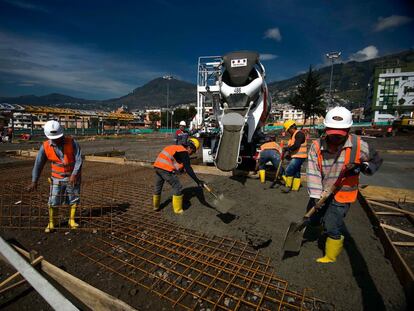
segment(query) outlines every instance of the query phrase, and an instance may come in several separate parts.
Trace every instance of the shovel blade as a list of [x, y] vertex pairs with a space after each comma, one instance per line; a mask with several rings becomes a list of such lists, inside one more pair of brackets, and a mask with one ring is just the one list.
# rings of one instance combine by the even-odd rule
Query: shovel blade
[[298, 254], [300, 251], [302, 243], [303, 237], [303, 224], [301, 223], [292, 222], [289, 226], [289, 227], [286, 233], [285, 239], [283, 244], [282, 251], [284, 253], [288, 252], [290, 253], [294, 253]]
[[235, 202], [232, 200], [226, 198], [222, 195], [219, 195], [218, 197], [213, 200], [212, 204], [218, 212], [225, 214], [226, 213], [235, 205]]

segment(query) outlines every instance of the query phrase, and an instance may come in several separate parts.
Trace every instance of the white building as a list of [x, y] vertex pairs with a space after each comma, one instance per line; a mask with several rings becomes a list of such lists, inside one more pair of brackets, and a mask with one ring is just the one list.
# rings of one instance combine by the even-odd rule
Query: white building
[[401, 114], [409, 113], [414, 110], [414, 72], [410, 66], [406, 67], [382, 68], [376, 70], [374, 89], [374, 99], [373, 104], [374, 118], [374, 122], [388, 121], [393, 119]]

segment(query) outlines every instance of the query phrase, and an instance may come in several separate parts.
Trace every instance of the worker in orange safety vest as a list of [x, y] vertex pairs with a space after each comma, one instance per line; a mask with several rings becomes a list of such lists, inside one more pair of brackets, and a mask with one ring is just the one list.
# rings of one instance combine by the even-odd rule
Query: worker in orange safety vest
[[[349, 133], [353, 123], [351, 111], [343, 107], [335, 107], [327, 113], [324, 122], [326, 127], [325, 136], [314, 141], [310, 148], [308, 156], [307, 179], [307, 186], [310, 197], [308, 209], [315, 206], [316, 201], [323, 197], [329, 196], [324, 205], [311, 216], [309, 230], [316, 229], [323, 225], [324, 232], [327, 236], [325, 247], [325, 255], [316, 261], [320, 263], [328, 263], [335, 262], [343, 248], [344, 236], [344, 218], [350, 206], [357, 198], [360, 171], [368, 176], [374, 174], [382, 164], [382, 158], [358, 136]], [[329, 191], [334, 184], [336, 190], [332, 195]]]
[[45, 163], [48, 159], [51, 163], [50, 193], [48, 202], [49, 212], [49, 221], [45, 231], [47, 234], [55, 229], [54, 224], [55, 209], [62, 204], [70, 204], [70, 212], [68, 224], [71, 229], [75, 229], [79, 226], [75, 221], [75, 213], [80, 200], [80, 193], [82, 158], [80, 147], [77, 142], [70, 136], [64, 136], [63, 129], [57, 121], [51, 120], [44, 125], [44, 134], [49, 139], [42, 144], [37, 155], [32, 173], [32, 182], [27, 191], [33, 191], [37, 189], [38, 180]]
[[182, 186], [178, 178], [177, 174], [184, 170], [195, 181], [200, 188], [204, 187], [204, 181], [198, 179], [191, 166], [189, 156], [196, 152], [200, 146], [200, 142], [195, 138], [189, 138], [185, 144], [181, 145], [171, 145], [166, 147], [161, 151], [153, 165], [155, 170], [156, 177], [155, 184], [155, 188], [153, 196], [153, 210], [158, 210], [160, 207], [161, 192], [165, 181], [171, 185], [173, 189], [173, 193], [172, 204], [174, 213], [179, 214], [183, 214], [183, 201]]
[[259, 156], [258, 160], [259, 176], [261, 183], [265, 183], [266, 175], [266, 163], [270, 161], [276, 170], [281, 160], [282, 149], [280, 145], [275, 142], [270, 136], [266, 136], [265, 143], [260, 146]]
[[290, 160], [288, 165], [285, 170], [285, 174], [281, 176], [285, 182], [285, 186], [280, 189], [284, 193], [288, 193], [292, 190], [297, 192], [300, 188], [301, 182], [301, 168], [303, 164], [307, 157], [307, 144], [306, 135], [300, 130], [298, 130], [295, 121], [291, 120], [287, 120], [283, 125], [285, 130], [291, 137], [288, 142], [287, 146], [283, 148], [283, 155], [285, 159]]

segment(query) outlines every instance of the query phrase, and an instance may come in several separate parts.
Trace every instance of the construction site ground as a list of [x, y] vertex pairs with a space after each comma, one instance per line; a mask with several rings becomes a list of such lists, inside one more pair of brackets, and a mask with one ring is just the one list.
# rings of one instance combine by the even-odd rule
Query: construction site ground
[[[179, 245], [191, 245], [188, 236], [237, 245], [241, 244], [250, 257], [270, 259], [269, 266], [273, 267], [274, 275], [285, 281], [290, 291], [301, 293], [306, 289], [307, 296], [314, 297], [333, 304], [337, 310], [406, 310], [406, 300], [402, 287], [391, 265], [384, 255], [384, 250], [366, 214], [358, 203], [353, 204], [346, 218], [347, 235], [345, 239], [345, 249], [336, 264], [320, 265], [314, 260], [322, 255], [322, 241], [309, 232], [299, 255], [282, 259], [281, 247], [289, 222], [301, 219], [305, 211], [308, 199], [305, 187], [297, 193], [281, 194], [279, 189], [270, 189], [270, 179], [263, 185], [253, 176], [241, 176], [235, 177], [208, 175], [199, 175], [216, 190], [238, 203], [226, 214], [220, 214], [210, 206], [212, 199], [208, 193], [204, 193], [186, 176], [181, 177], [185, 190], [184, 215], [177, 216], [172, 211], [169, 187], [165, 187], [162, 197], [162, 209], [158, 212], [150, 211], [153, 179], [153, 171], [149, 168], [86, 162], [83, 171], [83, 200], [85, 207], [92, 206], [105, 207], [106, 201], [112, 201], [110, 222], [106, 217], [104, 221], [86, 219], [80, 224], [89, 230], [69, 231], [62, 222], [62, 228], [51, 234], [45, 234], [40, 228], [47, 225], [47, 170], [43, 173], [42, 184], [35, 208], [39, 209], [38, 229], [27, 229], [27, 223], [12, 223], [16, 227], [21, 226], [25, 229], [9, 228], [10, 224], [2, 223], [1, 234], [5, 239], [14, 240], [29, 250], [36, 250], [49, 261], [85, 281], [141, 310], [168, 310], [185, 308], [185, 300], [164, 297], [154, 284], [145, 289], [145, 277], [139, 282], [133, 277], [134, 271], [123, 272], [115, 268], [116, 262], [98, 260], [92, 248], [103, 250], [105, 244], [125, 255], [125, 245], [120, 250], [115, 244], [116, 240], [126, 242], [129, 232], [123, 231], [135, 221], [146, 228], [133, 228], [141, 241], [135, 245], [141, 247], [141, 243], [154, 240], [161, 245], [160, 238], [167, 239], [167, 233], [171, 235], [171, 241]], [[398, 146], [392, 138], [366, 139], [378, 149], [385, 150], [382, 154], [385, 163], [376, 177], [362, 179], [362, 183], [391, 187], [414, 188], [412, 178], [414, 154], [389, 152], [391, 150], [413, 150], [412, 136], [398, 138]], [[126, 158], [145, 161], [153, 160], [162, 147], [172, 142], [171, 138], [150, 135], [136, 138], [121, 138], [81, 141], [83, 153], [94, 153], [115, 150], [125, 151]], [[10, 201], [36, 200], [24, 191], [23, 186], [29, 183], [33, 161], [2, 157], [0, 181], [3, 185], [11, 182], [12, 188], [2, 189], [2, 195], [8, 191], [14, 193]], [[51, 308], [30, 286], [24, 285], [0, 296], [0, 309], [11, 310], [47, 310]], [[0, 145], [0, 151], [38, 147], [38, 144], [24, 144]], [[232, 299], [222, 297], [216, 308], [220, 310], [233, 310]], [[196, 293], [193, 299], [202, 301], [195, 309], [213, 310], [207, 306], [212, 297], [197, 297]], [[0, 262], [0, 280], [4, 279], [15, 271]], [[284, 309], [296, 303], [294, 298], [290, 298]], [[225, 259], [221, 259], [224, 271], [228, 263]], [[328, 310], [328, 305], [319, 310]]]

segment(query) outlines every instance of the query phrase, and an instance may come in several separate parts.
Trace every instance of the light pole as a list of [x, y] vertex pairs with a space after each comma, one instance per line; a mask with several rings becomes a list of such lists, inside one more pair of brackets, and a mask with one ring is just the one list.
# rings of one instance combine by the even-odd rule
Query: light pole
[[333, 67], [335, 60], [339, 58], [341, 54], [341, 52], [330, 52], [326, 54], [326, 56], [331, 62], [331, 71], [330, 75], [329, 92], [329, 106], [332, 105], [332, 92], [331, 94], [332, 88], [333, 68]]
[[167, 75], [163, 76], [163, 79], [167, 80], [167, 111], [166, 120], [167, 128], [167, 132], [168, 134], [169, 122], [169, 115], [168, 117], [169, 111], [169, 82], [173, 77], [170, 75]]

